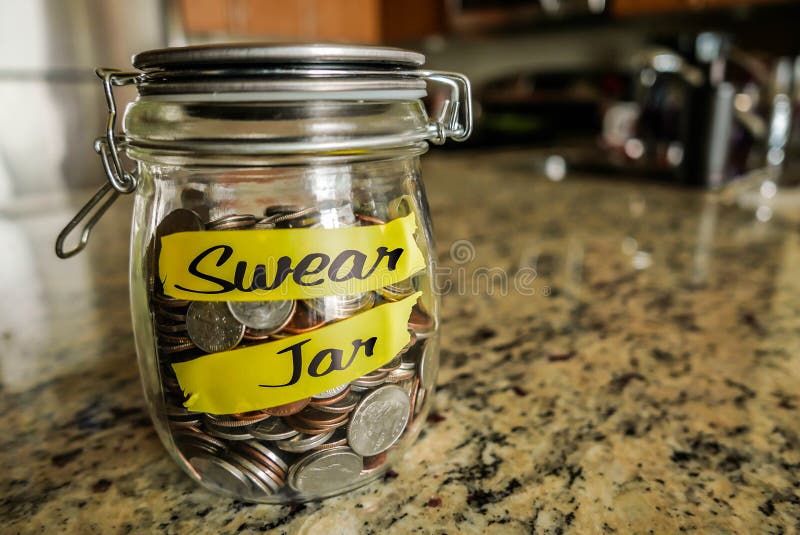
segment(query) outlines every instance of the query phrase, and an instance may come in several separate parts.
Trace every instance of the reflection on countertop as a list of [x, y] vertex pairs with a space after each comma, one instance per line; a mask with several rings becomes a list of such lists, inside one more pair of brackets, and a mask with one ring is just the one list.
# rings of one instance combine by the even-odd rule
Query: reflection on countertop
[[436, 409], [417, 444], [385, 479], [349, 495], [299, 507], [256, 506], [213, 496], [197, 488], [165, 454], [149, 421], [140, 391], [128, 313], [127, 272], [129, 199], [117, 204], [104, 218], [85, 253], [68, 261], [58, 261], [52, 252], [53, 238], [79, 202], [0, 214], [0, 241], [4, 248], [0, 282], [5, 300], [0, 317], [0, 409], [6, 421], [0, 444], [0, 514], [5, 532], [65, 531], [87, 533], [275, 530], [279, 532], [486, 532], [592, 533], [673, 532], [696, 529], [708, 532], [787, 532], [800, 523], [800, 276], [800, 239], [796, 227], [775, 219], [762, 223], [750, 212], [720, 205], [697, 191], [671, 189], [658, 185], [573, 176], [554, 184], [536, 173], [532, 155], [523, 151], [427, 155], [424, 167], [440, 257], [440, 283], [451, 291], [444, 297], [442, 358]]

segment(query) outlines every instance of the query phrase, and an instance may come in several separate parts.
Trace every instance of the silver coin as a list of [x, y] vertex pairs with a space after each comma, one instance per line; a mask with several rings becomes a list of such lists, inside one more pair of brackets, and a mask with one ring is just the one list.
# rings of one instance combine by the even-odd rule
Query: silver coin
[[217, 457], [204, 454], [191, 457], [189, 462], [199, 475], [202, 481], [211, 486], [234, 494], [247, 496], [252, 493], [253, 487], [250, 480], [241, 469], [226, 461]]
[[383, 452], [394, 444], [401, 436], [408, 422], [410, 413], [410, 401], [408, 395], [398, 385], [386, 385], [375, 390], [365, 396], [351, 415], [348, 431], [348, 443], [355, 452], [364, 456], [371, 456]]
[[419, 388], [416, 394], [415, 407], [415, 416], [421, 412], [423, 408], [427, 390], [423, 388]]
[[211, 435], [228, 440], [247, 440], [253, 438], [247, 426], [239, 427], [229, 427], [214, 425], [206, 420], [205, 425], [207, 432]]
[[206, 224], [206, 229], [211, 230], [220, 230], [243, 229], [251, 227], [256, 223], [257, 219], [253, 214], [232, 214], [220, 217]]
[[351, 384], [352, 387], [361, 388], [375, 388], [385, 383], [387, 379], [389, 374], [387, 373], [375, 379], [364, 379], [354, 380]]
[[315, 395], [311, 398], [318, 400], [327, 399], [335, 396], [343, 392], [348, 386], [348, 382], [325, 391]]
[[245, 331], [245, 326], [232, 315], [225, 302], [207, 302], [195, 301], [190, 304], [186, 315], [187, 331], [189, 336], [196, 346], [207, 353], [212, 353], [229, 350], [236, 346], [241, 341]]
[[250, 480], [252, 486], [260, 491], [264, 494], [270, 494], [274, 492], [278, 492], [280, 488], [275, 481], [270, 478], [262, 467], [243, 456], [229, 450], [227, 460], [235, 466], [239, 467]]
[[375, 292], [365, 292], [365, 293], [329, 296], [311, 299], [306, 301], [310, 306], [327, 320], [347, 318], [372, 307], [375, 301]]
[[436, 382], [439, 368], [438, 347], [438, 339], [434, 338], [427, 342], [423, 351], [419, 364], [419, 373], [421, 386], [427, 389], [433, 387]]
[[289, 439], [276, 442], [276, 446], [282, 450], [294, 453], [300, 453], [305, 452], [325, 442], [334, 434], [335, 430], [333, 430], [317, 435], [313, 435], [299, 434]]
[[176, 431], [172, 434], [179, 448], [185, 455], [190, 456], [205, 454], [217, 455], [225, 449], [225, 443], [213, 437], [199, 431], [188, 429], [181, 429]]
[[296, 300], [280, 300], [278, 301], [232, 301], [227, 303], [228, 308], [233, 316], [241, 323], [252, 329], [258, 330], [260, 335], [280, 330], [290, 321], [296, 306]]
[[360, 474], [363, 467], [362, 458], [347, 447], [336, 447], [311, 453], [293, 465], [289, 472], [288, 483], [295, 490], [309, 496], [321, 496], [340, 489], [354, 481]]
[[410, 379], [414, 377], [415, 373], [414, 369], [404, 369], [402, 368], [395, 370], [388, 375], [386, 379], [386, 383], [398, 383]]
[[279, 417], [273, 416], [255, 425], [250, 428], [250, 434], [257, 439], [275, 441], [288, 439], [298, 434], [298, 432], [292, 428]]
[[326, 413], [343, 414], [352, 411], [356, 406], [360, 399], [359, 395], [351, 391], [343, 398], [335, 403], [328, 405], [321, 405], [315, 406], [315, 409], [320, 412]]
[[243, 443], [255, 449], [270, 459], [285, 473], [289, 468], [287, 461], [281, 456], [286, 454], [280, 454], [257, 440], [254, 440]]

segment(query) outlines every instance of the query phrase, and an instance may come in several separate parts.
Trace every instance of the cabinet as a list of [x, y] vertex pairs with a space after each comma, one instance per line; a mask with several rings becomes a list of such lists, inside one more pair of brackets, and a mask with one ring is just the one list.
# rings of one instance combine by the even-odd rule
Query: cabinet
[[180, 18], [185, 32], [191, 39], [222, 35], [235, 38], [296, 41], [332, 41], [366, 43], [401, 42], [439, 33], [443, 30], [443, 6], [440, 0], [192, 0], [179, 0]]
[[681, 12], [749, 5], [785, 2], [787, 0], [614, 0], [611, 4], [612, 15], [623, 17], [668, 12]]

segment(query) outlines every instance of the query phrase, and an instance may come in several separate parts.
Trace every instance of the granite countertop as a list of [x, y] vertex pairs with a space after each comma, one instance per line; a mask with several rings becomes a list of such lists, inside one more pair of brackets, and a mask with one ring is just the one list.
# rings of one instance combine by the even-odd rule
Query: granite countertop
[[424, 167], [444, 280], [462, 288], [444, 297], [442, 359], [436, 408], [417, 444], [386, 478], [349, 495], [296, 507], [253, 505], [213, 496], [194, 485], [166, 455], [146, 415], [133, 348], [127, 296], [129, 201], [122, 201], [104, 218], [87, 251], [70, 261], [58, 261], [51, 252], [53, 236], [76, 208], [75, 202], [31, 201], [0, 213], [3, 303], [0, 330], [0, 408], [4, 423], [0, 443], [0, 530], [4, 533], [254, 532], [321, 533], [530, 533], [668, 533], [697, 530], [716, 533], [789, 533], [800, 529], [800, 240], [796, 226], [775, 219], [761, 223], [750, 212], [719, 204], [701, 193], [636, 181], [571, 175], [557, 184], [543, 178], [529, 152], [428, 154]]

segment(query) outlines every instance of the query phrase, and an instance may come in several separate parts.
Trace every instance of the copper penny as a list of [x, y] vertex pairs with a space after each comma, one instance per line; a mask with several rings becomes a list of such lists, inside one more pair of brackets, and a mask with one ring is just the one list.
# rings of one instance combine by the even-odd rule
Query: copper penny
[[347, 413], [341, 414], [320, 411], [315, 409], [312, 407], [307, 407], [307, 408], [293, 416], [292, 417], [311, 426], [320, 427], [337, 424], [347, 419]]
[[304, 304], [298, 303], [296, 310], [289, 323], [284, 328], [285, 331], [293, 334], [300, 334], [308, 332], [323, 326], [327, 323], [315, 313], [309, 310], [308, 306]]
[[343, 399], [349, 394], [351, 389], [349, 385], [346, 386], [342, 391], [335, 395], [331, 397], [323, 398], [319, 398], [311, 397], [310, 405], [314, 407], [332, 405], [337, 403]]
[[355, 217], [359, 220], [362, 226], [381, 225], [386, 224], [386, 222], [376, 217], [365, 214], [355, 213]]
[[269, 408], [263, 410], [265, 413], [276, 416], [287, 416], [295, 414], [304, 409], [310, 403], [310, 398], [305, 398], [293, 402]]
[[363, 466], [362, 473], [368, 473], [372, 472], [381, 467], [386, 463], [387, 458], [387, 454], [384, 452], [376, 455], [370, 456], [365, 456], [363, 459]]
[[409, 327], [413, 329], [418, 337], [422, 337], [427, 334], [431, 334], [430, 331], [432, 331], [434, 327], [434, 319], [422, 307], [419, 302], [412, 308], [408, 323]]
[[308, 425], [291, 417], [286, 417], [285, 420], [290, 426], [301, 434], [300, 436], [313, 436], [325, 434], [333, 431], [336, 428], [327, 429]]
[[262, 466], [266, 467], [281, 479], [284, 479], [286, 475], [286, 471], [261, 451], [251, 445], [250, 441], [237, 443], [233, 446], [241, 453], [245, 455]]

